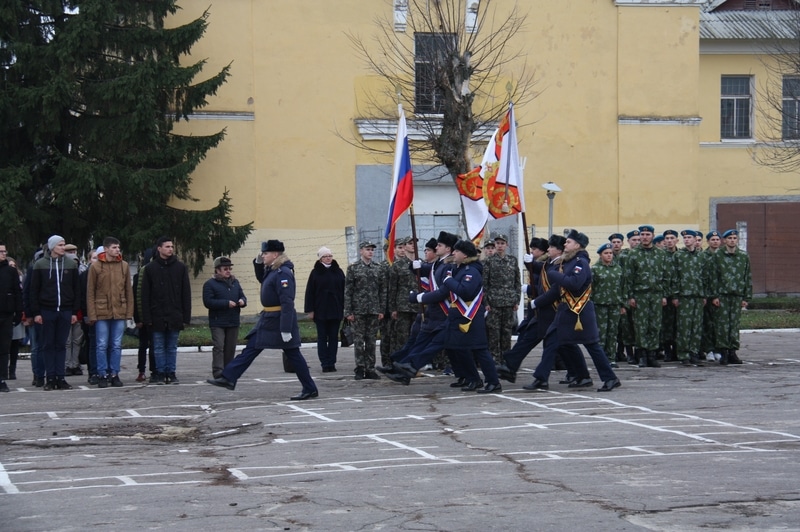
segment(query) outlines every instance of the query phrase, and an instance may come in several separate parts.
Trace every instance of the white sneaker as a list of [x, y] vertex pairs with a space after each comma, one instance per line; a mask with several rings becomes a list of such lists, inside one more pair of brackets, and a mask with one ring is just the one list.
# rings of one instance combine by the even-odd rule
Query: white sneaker
[[706, 355], [706, 360], [712, 362], [716, 360], [714, 352], [708, 352]]
[[720, 361], [722, 357], [723, 356], [719, 353], [714, 353], [714, 357], [715, 361]]

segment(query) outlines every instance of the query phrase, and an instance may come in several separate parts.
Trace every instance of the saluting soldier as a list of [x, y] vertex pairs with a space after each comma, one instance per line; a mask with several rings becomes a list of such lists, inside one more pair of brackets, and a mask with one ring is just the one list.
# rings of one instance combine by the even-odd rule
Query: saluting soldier
[[721, 354], [720, 365], [742, 364], [736, 352], [740, 347], [739, 334], [739, 328], [742, 309], [747, 308], [749, 300], [752, 299], [752, 287], [750, 261], [747, 253], [738, 247], [738, 231], [734, 229], [729, 229], [722, 234], [724, 245], [714, 256], [714, 266], [716, 271], [713, 304], [718, 307], [718, 311], [716, 333], [717, 337], [716, 342]]
[[345, 319], [352, 324], [354, 337], [355, 367], [355, 380], [368, 379], [379, 380], [380, 376], [375, 372], [377, 334], [380, 321], [384, 318], [385, 310], [386, 292], [382, 267], [372, 260], [376, 245], [369, 241], [362, 241], [359, 246], [360, 259], [349, 266], [346, 274], [344, 311]]
[[486, 332], [490, 351], [496, 363], [502, 363], [502, 353], [511, 348], [511, 338], [516, 322], [516, 314], [521, 296], [521, 277], [517, 259], [507, 253], [508, 237], [503, 234], [499, 234], [494, 237], [496, 253], [486, 261], [483, 273], [483, 285], [486, 296]]
[[635, 336], [635, 344], [639, 367], [661, 367], [656, 358], [656, 353], [659, 347], [662, 318], [662, 309], [667, 303], [669, 277], [666, 253], [653, 245], [654, 228], [650, 225], [641, 225], [639, 229], [641, 244], [626, 256], [624, 265], [626, 298], [632, 314]]

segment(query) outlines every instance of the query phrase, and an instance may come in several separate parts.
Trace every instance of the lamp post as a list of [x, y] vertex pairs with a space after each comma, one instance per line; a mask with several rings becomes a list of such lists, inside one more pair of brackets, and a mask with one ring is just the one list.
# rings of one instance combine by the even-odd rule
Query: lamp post
[[561, 192], [562, 189], [557, 185], [551, 181], [550, 181], [541, 185], [546, 191], [549, 202], [548, 238], [553, 234], [553, 209], [554, 211], [553, 203], [555, 196], [557, 192]]

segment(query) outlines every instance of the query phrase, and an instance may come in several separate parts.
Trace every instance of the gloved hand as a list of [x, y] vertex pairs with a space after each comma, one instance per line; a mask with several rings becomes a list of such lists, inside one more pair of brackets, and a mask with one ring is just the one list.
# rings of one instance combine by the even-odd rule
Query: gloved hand
[[528, 284], [524, 284], [522, 285], [522, 289], [521, 291], [523, 295], [527, 294], [529, 286]]
[[408, 299], [409, 303], [415, 303], [419, 302], [418, 300], [418, 296], [417, 292], [413, 291], [410, 291], [409, 294]]
[[535, 309], [536, 307], [535, 300], [531, 300], [530, 303], [530, 307], [531, 309]]
[[524, 254], [523, 257], [523, 262], [526, 263], [532, 263], [534, 260], [534, 258], [532, 254]]
[[292, 337], [292, 333], [290, 332], [281, 332], [282, 341], [287, 342], [291, 341]]
[[412, 262], [412, 267], [414, 270], [421, 269], [422, 263], [422, 261], [418, 259], [417, 259]]
[[425, 294], [421, 293], [418, 293], [416, 297], [416, 301], [419, 303], [422, 303], [423, 295]]

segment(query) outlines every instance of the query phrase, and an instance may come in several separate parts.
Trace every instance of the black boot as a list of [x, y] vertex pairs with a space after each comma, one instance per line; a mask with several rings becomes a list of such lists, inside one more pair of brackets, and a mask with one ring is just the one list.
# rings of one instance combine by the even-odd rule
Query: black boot
[[57, 381], [55, 377], [46, 377], [46, 382], [43, 387], [43, 390], [48, 391], [54, 390], [57, 389]]
[[636, 347], [635, 353], [638, 360], [638, 367], [642, 368], [647, 367], [647, 351]]
[[626, 360], [625, 351], [625, 347], [622, 343], [618, 343], [617, 345], [616, 354], [616, 361], [620, 362]]
[[657, 351], [647, 351], [646, 360], [646, 365], [649, 367], [660, 368], [661, 366], [657, 359]]
[[728, 350], [728, 360], [729, 364], [735, 364], [733, 365], [743, 364], [742, 360], [738, 357], [736, 351], [734, 350]]
[[724, 366], [729, 364], [729, 350], [725, 349], [721, 349], [720, 351], [721, 357], [719, 364]]

